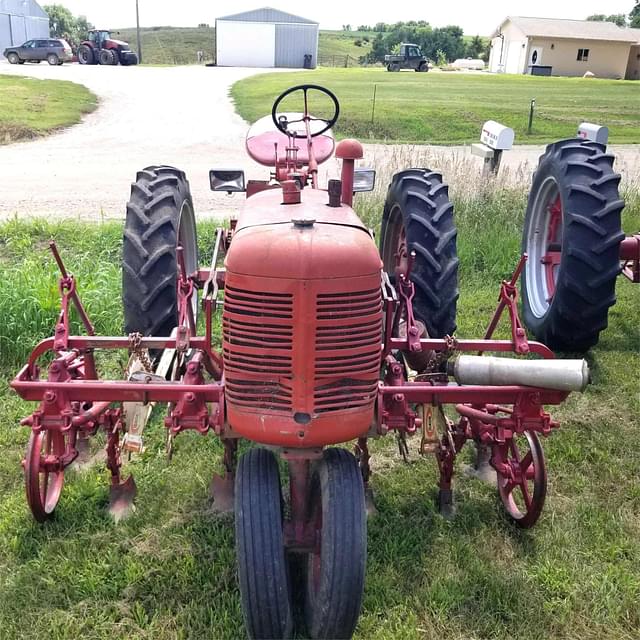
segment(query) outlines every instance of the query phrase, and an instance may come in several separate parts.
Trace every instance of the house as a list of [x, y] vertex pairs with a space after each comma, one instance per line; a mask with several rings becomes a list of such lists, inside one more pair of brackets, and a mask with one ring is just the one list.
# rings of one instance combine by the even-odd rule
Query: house
[[319, 24], [311, 20], [271, 8], [266, 7], [216, 19], [216, 62], [218, 66], [258, 67], [315, 68], [317, 61]]
[[48, 15], [35, 0], [0, 0], [0, 57], [5, 48], [12, 46], [17, 46], [32, 38], [49, 38], [49, 19]]
[[640, 40], [637, 29], [622, 28], [609, 22], [522, 17], [508, 16], [499, 26], [492, 35], [489, 70], [498, 73], [567, 76], [582, 77], [587, 71], [598, 77], [611, 78], [624, 78], [628, 76], [628, 67], [632, 65], [631, 73], [637, 76], [639, 60], [632, 50], [640, 53]]

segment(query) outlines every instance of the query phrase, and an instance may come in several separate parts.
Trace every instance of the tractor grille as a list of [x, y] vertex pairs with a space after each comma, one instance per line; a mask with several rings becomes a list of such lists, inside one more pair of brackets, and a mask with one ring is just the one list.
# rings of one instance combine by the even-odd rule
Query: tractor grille
[[285, 381], [290, 380], [292, 375], [293, 309], [293, 295], [248, 291], [226, 285], [223, 321], [223, 350], [226, 378], [226, 393], [229, 400], [240, 407], [287, 410], [291, 408], [292, 395], [291, 385]]
[[380, 363], [381, 317], [382, 303], [380, 289], [374, 289], [355, 293], [319, 294], [317, 298], [316, 358], [315, 367], [314, 412], [319, 413], [370, 406], [375, 398]]

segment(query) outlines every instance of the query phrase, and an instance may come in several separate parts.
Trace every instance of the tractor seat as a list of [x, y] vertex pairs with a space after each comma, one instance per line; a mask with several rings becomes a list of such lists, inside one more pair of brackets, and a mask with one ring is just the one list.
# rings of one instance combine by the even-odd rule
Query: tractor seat
[[[270, 116], [266, 116], [255, 123], [248, 132], [246, 142], [246, 148], [249, 155], [257, 162], [265, 166], [273, 167], [276, 163], [276, 143], [277, 145], [277, 154], [280, 159], [284, 159], [289, 141], [289, 137], [276, 129]], [[313, 148], [318, 165], [330, 158], [335, 148], [335, 141], [330, 129], [325, 133], [313, 138]], [[298, 147], [297, 160], [302, 165], [307, 165], [309, 161], [306, 138], [295, 138], [293, 143]], [[292, 119], [300, 114], [290, 114]]]

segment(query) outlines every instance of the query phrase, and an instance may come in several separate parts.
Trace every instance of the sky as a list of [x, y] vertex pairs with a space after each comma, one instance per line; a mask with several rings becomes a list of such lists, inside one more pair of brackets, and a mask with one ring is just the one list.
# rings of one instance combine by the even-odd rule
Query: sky
[[[357, 25], [414, 20], [427, 20], [434, 28], [453, 24], [461, 26], [467, 35], [489, 35], [507, 15], [583, 19], [592, 14], [601, 13], [613, 14], [629, 12], [633, 8], [634, 0], [540, 0], [533, 3], [529, 0], [512, 0], [500, 2], [459, 0], [451, 2], [426, 2], [422, 0], [403, 0], [398, 5], [380, 0], [376, 3], [366, 0], [323, 0], [304, 4], [290, 0], [236, 0], [231, 3], [216, 3], [203, 0], [139, 0], [141, 26], [196, 26], [200, 23], [214, 24], [216, 18], [265, 6], [269, 6], [319, 22], [321, 29], [339, 29], [346, 24]], [[60, 3], [77, 15], [86, 15], [96, 27], [112, 29], [135, 26], [135, 0], [40, 0], [40, 4]]]

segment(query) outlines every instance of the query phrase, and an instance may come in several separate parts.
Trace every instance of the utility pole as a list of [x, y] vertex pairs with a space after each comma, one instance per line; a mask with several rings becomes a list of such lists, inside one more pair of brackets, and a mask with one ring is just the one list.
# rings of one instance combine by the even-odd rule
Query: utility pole
[[139, 0], [136, 0], [136, 14], [137, 36], [137, 41], [138, 55], [139, 63], [143, 63], [142, 56], [141, 35], [140, 30], [139, 7]]

